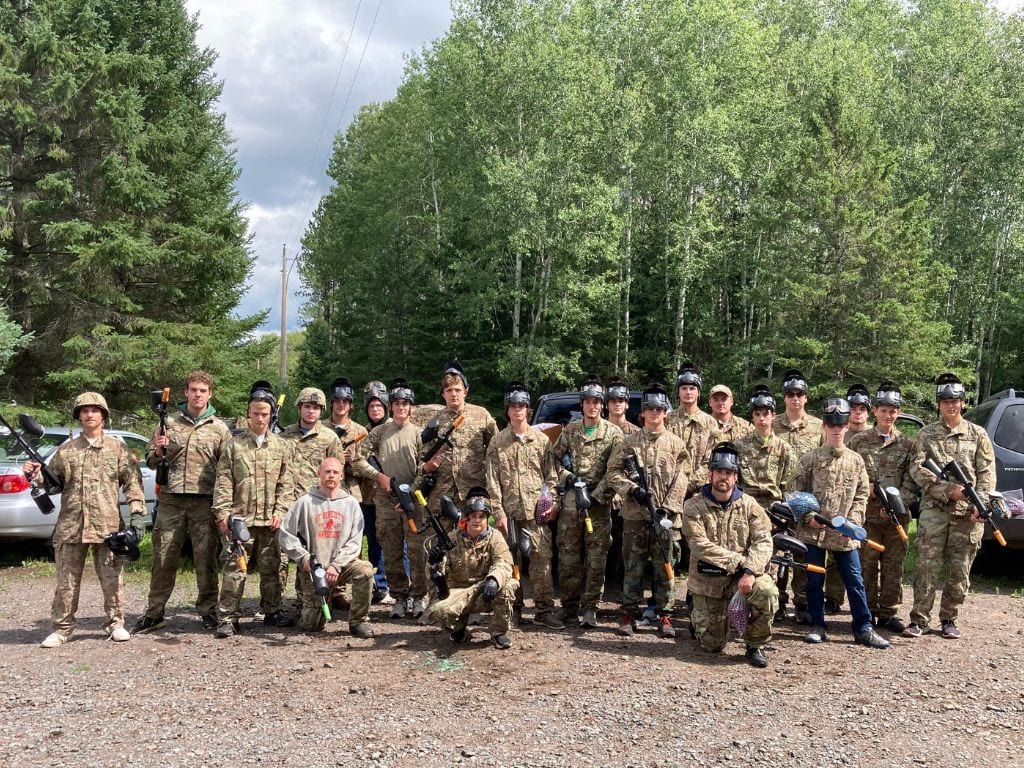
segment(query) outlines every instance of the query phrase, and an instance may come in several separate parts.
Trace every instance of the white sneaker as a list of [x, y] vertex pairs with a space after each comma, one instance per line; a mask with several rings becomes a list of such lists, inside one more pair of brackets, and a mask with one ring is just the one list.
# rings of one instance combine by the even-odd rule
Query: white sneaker
[[389, 614], [390, 618], [404, 618], [406, 614], [406, 601], [403, 599], [396, 600], [392, 606]]
[[131, 636], [129, 632], [122, 626], [117, 626], [111, 631], [109, 636], [112, 641], [119, 642], [124, 642], [130, 640]]
[[380, 605], [386, 606], [390, 606], [395, 604], [396, 602], [395, 598], [390, 595], [389, 591], [384, 591], [381, 595], [379, 602]]
[[41, 642], [40, 647], [45, 648], [53, 648], [58, 647], [68, 641], [68, 637], [59, 632], [52, 632]]
[[429, 603], [429, 597], [423, 596], [414, 599], [411, 611], [411, 618], [418, 619], [425, 613]]

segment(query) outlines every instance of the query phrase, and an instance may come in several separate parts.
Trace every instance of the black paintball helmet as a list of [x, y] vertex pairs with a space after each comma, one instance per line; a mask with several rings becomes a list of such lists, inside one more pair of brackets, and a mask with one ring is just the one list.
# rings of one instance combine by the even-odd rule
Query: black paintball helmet
[[900, 408], [902, 404], [902, 398], [901, 391], [898, 385], [891, 381], [886, 380], [881, 382], [875, 394], [874, 403], [875, 406], [888, 405]]
[[679, 368], [677, 378], [677, 387], [686, 385], [695, 386], [699, 390], [703, 390], [703, 380], [700, 372], [695, 365], [695, 364], [689, 361], [685, 361]]
[[871, 402], [870, 395], [865, 385], [857, 383], [848, 388], [846, 395], [846, 399], [851, 405], [862, 405], [869, 408]]
[[783, 390], [784, 394], [795, 392], [801, 393], [806, 395], [808, 391], [808, 385], [806, 379], [800, 370], [794, 368], [786, 371], [783, 377]]
[[264, 402], [270, 404], [273, 410], [277, 408], [277, 400], [271, 384], [265, 380], [259, 380], [254, 383], [250, 389], [248, 403], [257, 402]]
[[825, 424], [832, 426], [840, 426], [848, 423], [850, 418], [851, 410], [849, 402], [845, 398], [839, 397], [833, 397], [827, 399], [824, 404], [822, 412], [822, 417]]
[[415, 394], [410, 384], [403, 378], [397, 378], [393, 380], [391, 387], [386, 396], [389, 400], [382, 400], [385, 404], [389, 401], [392, 403], [396, 400], [403, 400], [407, 401], [411, 404], [415, 404]]
[[712, 470], [722, 470], [735, 472], [739, 472], [739, 454], [738, 450], [734, 444], [730, 442], [722, 442], [715, 446], [712, 451], [708, 467]]
[[643, 390], [641, 398], [641, 409], [660, 409], [668, 412], [670, 409], [670, 404], [667, 392], [664, 386], [660, 383], [651, 383]]
[[964, 385], [961, 379], [952, 373], [944, 373], [936, 378], [936, 398], [940, 403], [942, 400], [953, 399], [966, 400], [966, 393]]
[[113, 533], [105, 537], [104, 541], [107, 546], [116, 557], [124, 558], [130, 561], [136, 561], [140, 559], [139, 541], [136, 533], [133, 528], [129, 528]]
[[622, 379], [618, 377], [611, 377], [607, 383], [606, 396], [607, 401], [615, 399], [628, 401], [630, 396], [629, 388], [626, 382]]
[[592, 374], [585, 378], [580, 387], [579, 393], [581, 405], [584, 398], [588, 397], [595, 398], [603, 403], [606, 398], [606, 391], [599, 377]]
[[461, 380], [465, 389], [469, 390], [468, 379], [461, 364], [456, 361], [445, 364], [442, 376], [442, 382], [447, 375], [457, 375]]
[[528, 409], [530, 406], [530, 393], [527, 386], [521, 381], [515, 380], [508, 383], [504, 397], [504, 405], [507, 407], [511, 405], [525, 405]]
[[347, 378], [339, 377], [332, 382], [330, 389], [330, 398], [332, 402], [336, 400], [346, 400], [350, 402], [354, 402], [354, 395], [351, 383]]
[[749, 404], [751, 413], [758, 408], [769, 408], [773, 413], [777, 411], [775, 398], [768, 387], [764, 385], [758, 385], [754, 390], [751, 396]]
[[465, 518], [472, 512], [486, 512], [488, 516], [492, 513], [489, 494], [485, 488], [478, 486], [469, 488], [463, 510]]

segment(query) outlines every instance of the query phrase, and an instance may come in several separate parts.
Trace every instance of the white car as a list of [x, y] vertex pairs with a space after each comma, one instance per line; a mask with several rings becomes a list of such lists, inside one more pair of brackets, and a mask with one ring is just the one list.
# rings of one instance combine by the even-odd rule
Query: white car
[[[28, 458], [15, 439], [6, 429], [0, 428], [0, 539], [9, 540], [33, 539], [50, 540], [60, 511], [61, 495], [55, 494], [50, 497], [56, 509], [52, 514], [43, 515], [31, 497], [29, 483], [22, 471], [22, 466]], [[119, 430], [103, 430], [107, 434], [121, 438], [139, 461], [148, 514], [147, 525], [151, 525], [155, 496], [155, 471], [148, 468], [144, 462], [147, 439], [135, 433]], [[69, 439], [72, 430], [65, 427], [46, 427], [41, 438], [26, 437], [27, 442], [35, 448], [48, 463], [59, 445]], [[121, 494], [121, 514], [127, 524], [130, 509]]]

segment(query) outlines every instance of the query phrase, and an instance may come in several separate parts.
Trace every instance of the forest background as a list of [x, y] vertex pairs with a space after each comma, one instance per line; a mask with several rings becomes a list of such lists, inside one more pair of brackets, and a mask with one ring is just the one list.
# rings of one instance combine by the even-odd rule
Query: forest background
[[[960, 371], [978, 397], [1023, 381], [1022, 150], [1024, 143], [1024, 22], [975, 0], [534, 0], [457, 3], [446, 36], [412, 56], [395, 99], [365, 107], [336, 143], [328, 172], [336, 184], [322, 200], [304, 238], [299, 267], [307, 292], [305, 337], [287, 387], [407, 376], [426, 402], [435, 398], [442, 363], [458, 358], [468, 370], [475, 402], [496, 406], [507, 379], [525, 379], [537, 392], [573, 387], [584, 373], [619, 374], [638, 387], [653, 379], [671, 382], [681, 360], [694, 360], [709, 380], [732, 384], [741, 402], [748, 387], [800, 366], [818, 398], [854, 383], [896, 379], [920, 413], [931, 411], [931, 379], [942, 369]], [[0, 5], [0, 267], [6, 275], [0, 294], [9, 318], [0, 330], [4, 388], [13, 401], [60, 410], [83, 388], [100, 389], [118, 409], [143, 410], [150, 390], [201, 366], [218, 377], [218, 408], [238, 412], [253, 378], [278, 379], [265, 365], [277, 341], [252, 334], [262, 318], [235, 316], [252, 264], [229, 138], [216, 108], [215, 53], [196, 47], [195, 26], [178, 0], [17, 0]]]

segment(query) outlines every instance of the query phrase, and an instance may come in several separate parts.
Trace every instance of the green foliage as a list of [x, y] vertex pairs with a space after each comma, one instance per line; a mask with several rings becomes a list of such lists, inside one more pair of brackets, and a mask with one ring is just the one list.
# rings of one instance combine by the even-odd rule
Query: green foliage
[[1016, 341], [1024, 327], [1021, 250], [1024, 23], [971, 0], [767, 0], [631, 0], [519, 0], [486, 4], [458, 2], [449, 34], [412, 58], [395, 100], [365, 108], [337, 142], [329, 171], [334, 181], [305, 237], [300, 268], [310, 294], [308, 337], [299, 365], [300, 379], [321, 382], [343, 372], [355, 381], [404, 375], [422, 392], [434, 392], [443, 361], [458, 358], [468, 367], [476, 401], [496, 405], [505, 380], [519, 377], [539, 389], [568, 387], [589, 371], [670, 381], [681, 359], [695, 359], [710, 379], [747, 387], [797, 364], [812, 380], [819, 398], [858, 381], [896, 378], [918, 410], [931, 411], [930, 380], [943, 368], [961, 371], [984, 393], [1021, 380], [1024, 366]]

